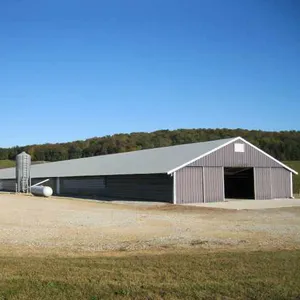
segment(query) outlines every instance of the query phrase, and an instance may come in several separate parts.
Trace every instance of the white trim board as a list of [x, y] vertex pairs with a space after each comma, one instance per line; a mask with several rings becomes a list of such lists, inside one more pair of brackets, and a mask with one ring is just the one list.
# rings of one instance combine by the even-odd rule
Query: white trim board
[[173, 177], [173, 204], [177, 204], [177, 200], [176, 187], [176, 172], [174, 172]]
[[294, 198], [293, 191], [293, 176], [291, 171], [290, 173], [290, 190], [291, 196], [290, 194], [291, 198]]
[[298, 172], [290, 168], [273, 157], [257, 147], [252, 144], [241, 137], [237, 137], [217, 147], [212, 150], [208, 151], [208, 152], [197, 157], [167, 172], [167, 174], [171, 174], [184, 167], [208, 155], [232, 143], [238, 140], [242, 140], [242, 141], [250, 146], [263, 154], [279, 164], [280, 165], [291, 172], [297, 175], [298, 175]]

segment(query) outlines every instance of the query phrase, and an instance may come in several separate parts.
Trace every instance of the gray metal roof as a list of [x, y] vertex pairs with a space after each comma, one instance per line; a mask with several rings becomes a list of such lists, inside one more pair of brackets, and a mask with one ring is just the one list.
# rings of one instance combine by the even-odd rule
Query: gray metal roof
[[[236, 139], [237, 138], [231, 138], [199, 143], [186, 144], [173, 146], [150, 149], [114, 154], [97, 156], [42, 164], [32, 165], [31, 170], [31, 174], [32, 178], [41, 178], [81, 176], [113, 175], [130, 174], [140, 174], [163, 173], [167, 173], [217, 148]], [[0, 179], [4, 179], [15, 178], [15, 168], [9, 168], [0, 170]]]

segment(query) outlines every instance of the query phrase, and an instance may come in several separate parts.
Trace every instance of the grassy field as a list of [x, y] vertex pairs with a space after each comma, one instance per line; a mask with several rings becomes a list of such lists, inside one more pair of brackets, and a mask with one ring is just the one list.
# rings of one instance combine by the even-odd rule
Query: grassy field
[[109, 256], [77, 258], [31, 257], [0, 257], [0, 299], [87, 299], [91, 300], [102, 299], [300, 299], [300, 249], [292, 251], [262, 252], [211, 253], [198, 251], [155, 255], [143, 255], [125, 254], [121, 256]]
[[[7, 168], [15, 167], [15, 161], [9, 160], [0, 160], [0, 169]], [[33, 161], [32, 164], [38, 164], [45, 163], [44, 161]]]
[[15, 165], [15, 161], [9, 160], [0, 160], [0, 169], [4, 168], [8, 168], [16, 166]]
[[299, 175], [295, 175], [294, 178], [293, 182], [294, 186], [293, 185], [294, 193], [300, 195], [300, 161], [285, 161], [287, 162], [283, 162], [295, 170], [299, 173]]

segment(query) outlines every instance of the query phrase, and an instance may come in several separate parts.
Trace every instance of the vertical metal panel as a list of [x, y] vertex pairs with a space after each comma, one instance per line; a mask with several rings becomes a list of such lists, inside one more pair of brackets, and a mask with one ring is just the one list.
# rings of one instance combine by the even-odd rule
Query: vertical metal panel
[[[237, 140], [237, 141], [230, 144], [202, 158], [192, 163], [190, 166], [206, 166], [213, 167], [211, 166], [240, 167], [282, 167], [278, 163], [262, 153], [251, 146], [245, 143], [241, 140]], [[235, 152], [234, 145], [236, 143], [240, 143], [244, 144], [245, 152]]]
[[271, 171], [272, 192], [272, 198], [290, 198], [291, 194], [291, 183], [290, 172], [287, 170], [283, 168], [272, 168]]
[[203, 167], [186, 167], [176, 172], [176, 196], [178, 204], [189, 203], [199, 203], [203, 202]]
[[60, 179], [58, 176], [56, 179], [56, 194], [58, 194], [59, 196], [60, 192]]
[[224, 201], [224, 183], [223, 168], [221, 167], [205, 167], [204, 169], [205, 175], [204, 179], [205, 193], [205, 197], [204, 201], [207, 202], [219, 202]]
[[222, 175], [223, 181], [222, 179], [223, 185], [222, 187], [223, 191], [223, 202], [225, 199], [225, 171], [223, 166], [222, 169]]
[[203, 196], [203, 202], [206, 202], [206, 198], [205, 183], [205, 169], [206, 168], [202, 167], [202, 182]]
[[177, 188], [176, 185], [177, 187], [176, 182], [176, 172], [174, 172], [173, 177], [173, 204], [177, 204], [177, 200], [176, 189]]
[[254, 168], [254, 175], [255, 195], [255, 199], [260, 200], [268, 199], [272, 199], [272, 195], [271, 184], [272, 186], [271, 179], [271, 168]]

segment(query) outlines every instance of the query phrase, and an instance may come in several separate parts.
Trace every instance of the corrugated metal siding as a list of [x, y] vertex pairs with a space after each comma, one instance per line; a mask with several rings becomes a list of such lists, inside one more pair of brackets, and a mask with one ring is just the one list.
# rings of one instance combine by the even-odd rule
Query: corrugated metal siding
[[[238, 140], [230, 144], [190, 164], [190, 166], [214, 166], [237, 167], [281, 167], [279, 164], [262, 153], [249, 145], [240, 140]], [[234, 143], [243, 143], [245, 146], [245, 152], [234, 152]]]
[[[16, 182], [17, 181], [9, 179], [11, 180], [0, 180], [0, 191], [1, 189], [4, 191], [14, 191], [15, 193], [16, 187], [15, 188]], [[53, 189], [54, 194], [55, 192], [55, 179], [53, 178], [50, 178], [50, 180], [42, 185], [49, 186]], [[33, 178], [31, 183], [32, 185], [42, 181], [48, 178], [35, 178], [34, 180]]]
[[0, 190], [5, 191], [10, 191], [15, 192], [16, 190], [16, 181], [11, 179], [7, 180], [0, 180]]
[[176, 172], [176, 204], [189, 203], [199, 203], [203, 202], [203, 167], [186, 167]]
[[151, 174], [147, 175], [122, 175], [99, 177], [78, 177], [60, 178], [61, 187], [61, 194], [80, 195], [84, 195], [112, 197], [127, 199], [149, 200], [167, 202], [172, 202], [173, 196], [173, 180], [171, 176], [164, 174]]
[[219, 202], [224, 201], [224, 179], [223, 168], [221, 167], [206, 167], [205, 166], [203, 175], [204, 181], [204, 198], [206, 203], [211, 202]]
[[176, 203], [180, 204], [185, 203], [191, 203], [214, 202], [219, 202], [224, 200], [224, 176], [222, 167], [186, 167], [176, 172]]
[[255, 194], [255, 199], [260, 200], [268, 199], [272, 199], [271, 182], [271, 168], [254, 168]]
[[272, 168], [271, 171], [271, 178], [272, 194], [272, 198], [289, 198], [291, 195], [291, 191], [290, 172], [287, 170], [283, 168]]
[[105, 177], [70, 177], [68, 178], [61, 178], [60, 181], [60, 193], [63, 194], [69, 194], [94, 195], [99, 195], [104, 188], [105, 190]]
[[131, 199], [152, 200], [156, 201], [169, 202], [173, 202], [173, 180], [171, 176], [164, 174], [148, 174], [146, 175], [127, 175], [111, 176], [107, 176], [107, 187], [105, 190], [106, 195], [110, 197], [119, 197]]

